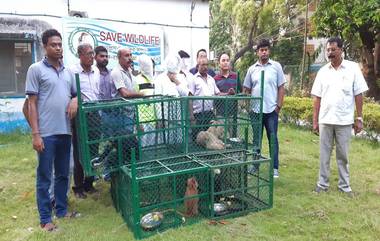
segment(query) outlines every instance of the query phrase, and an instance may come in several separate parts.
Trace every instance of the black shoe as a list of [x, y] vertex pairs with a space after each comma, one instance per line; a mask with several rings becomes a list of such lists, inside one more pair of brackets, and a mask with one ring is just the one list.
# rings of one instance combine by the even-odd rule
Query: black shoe
[[323, 188], [317, 185], [314, 191], [314, 192], [319, 193], [323, 192], [327, 192], [329, 190], [327, 188]]
[[85, 192], [90, 193], [88, 194], [93, 194], [98, 192], [97, 188], [96, 190], [92, 185], [91, 187], [85, 188]]
[[74, 192], [74, 196], [79, 199], [86, 199], [87, 197], [87, 195], [83, 192]]

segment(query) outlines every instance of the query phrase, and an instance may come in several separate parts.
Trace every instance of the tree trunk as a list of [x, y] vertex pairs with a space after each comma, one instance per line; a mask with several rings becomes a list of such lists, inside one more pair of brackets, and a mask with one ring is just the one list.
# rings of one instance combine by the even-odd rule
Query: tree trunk
[[380, 31], [379, 31], [376, 36], [375, 39], [374, 59], [374, 67], [375, 75], [377, 79], [380, 79]]
[[362, 50], [362, 63], [363, 67], [362, 71], [367, 83], [369, 89], [366, 95], [369, 97], [373, 97], [376, 101], [380, 101], [380, 89], [379, 56], [380, 52], [379, 44], [380, 38], [378, 33], [376, 37], [370, 32], [366, 28], [363, 32], [363, 28], [359, 30], [360, 37], [364, 46]]

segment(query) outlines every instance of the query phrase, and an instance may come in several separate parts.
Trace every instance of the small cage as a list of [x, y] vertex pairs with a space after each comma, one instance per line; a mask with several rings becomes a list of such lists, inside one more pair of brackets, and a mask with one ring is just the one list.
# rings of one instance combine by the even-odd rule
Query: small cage
[[252, 153], [248, 153], [244, 150], [239, 151], [221, 152], [220, 153], [196, 155], [196, 157], [201, 162], [210, 167], [210, 200], [211, 204], [209, 212], [210, 218], [223, 218], [242, 215], [248, 212], [258, 211], [272, 207], [273, 181], [271, 163], [270, 159], [265, 158]]
[[120, 171], [111, 184], [112, 195], [117, 208], [125, 221], [134, 233], [136, 238], [144, 238], [156, 233], [170, 228], [193, 223], [206, 217], [207, 211], [209, 207], [210, 184], [208, 167], [188, 156], [178, 156], [172, 158], [148, 161], [122, 167]]

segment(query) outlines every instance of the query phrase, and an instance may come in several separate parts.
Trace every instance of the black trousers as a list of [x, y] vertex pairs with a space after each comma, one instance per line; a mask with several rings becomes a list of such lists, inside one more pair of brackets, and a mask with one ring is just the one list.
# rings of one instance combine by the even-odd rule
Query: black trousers
[[[76, 193], [81, 192], [88, 191], [93, 187], [94, 176], [85, 177], [82, 165], [80, 161], [79, 150], [78, 136], [77, 129], [77, 124], [76, 120], [72, 120], [72, 137], [73, 147], [74, 169], [74, 185], [72, 189]], [[96, 112], [87, 114], [87, 119], [92, 121], [88, 121], [89, 125], [89, 138], [94, 139], [101, 136], [97, 131], [91, 131], [91, 129], [95, 129], [91, 125], [91, 123], [100, 123], [100, 117], [99, 113]], [[90, 147], [91, 156], [96, 156], [98, 152], [99, 144], [92, 144]]]

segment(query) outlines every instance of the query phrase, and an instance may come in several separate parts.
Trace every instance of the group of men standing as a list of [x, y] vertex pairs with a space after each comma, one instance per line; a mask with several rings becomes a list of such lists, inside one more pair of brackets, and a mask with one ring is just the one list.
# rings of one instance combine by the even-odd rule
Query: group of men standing
[[[77, 217], [79, 213], [67, 211], [67, 195], [69, 187], [69, 168], [71, 142], [73, 147], [74, 165], [74, 193], [77, 198], [86, 198], [87, 193], [97, 192], [93, 185], [94, 177], [85, 177], [79, 158], [75, 118], [78, 106], [74, 73], [79, 74], [83, 101], [93, 101], [118, 97], [137, 98], [153, 94], [180, 96], [192, 95], [197, 96], [232, 95], [241, 92], [257, 97], [261, 95], [261, 72], [264, 71], [264, 86], [263, 115], [261, 128], [265, 127], [269, 143], [273, 141], [274, 178], [279, 177], [279, 148], [277, 134], [279, 113], [284, 103], [285, 87], [286, 80], [280, 64], [270, 58], [270, 44], [268, 40], [263, 40], [258, 43], [256, 50], [258, 61], [249, 68], [242, 87], [235, 72], [231, 72], [229, 55], [224, 53], [219, 56], [220, 70], [217, 74], [209, 68], [206, 50], [202, 49], [197, 52], [197, 66], [188, 72], [182, 61], [190, 56], [185, 52], [180, 50], [178, 56], [167, 59], [165, 71], [154, 78], [154, 61], [144, 54], [137, 58], [141, 73], [136, 78], [132, 73], [133, 62], [131, 49], [124, 48], [117, 51], [118, 63], [112, 70], [108, 70], [108, 53], [105, 47], [99, 46], [94, 49], [90, 44], [82, 44], [78, 46], [79, 63], [69, 69], [64, 66], [62, 60], [62, 37], [58, 31], [51, 29], [43, 32], [42, 41], [46, 54], [43, 60], [31, 65], [28, 71], [26, 83], [26, 93], [28, 97], [28, 105], [27, 118], [31, 126], [33, 147], [38, 153], [37, 179], [36, 184], [37, 202], [41, 226], [44, 230], [51, 231], [57, 229], [52, 220], [53, 207], [57, 218], [68, 218]], [[351, 192], [348, 180], [348, 143], [353, 115], [353, 100], [355, 99], [358, 117], [355, 122], [355, 130], [361, 131], [361, 94], [367, 89], [359, 69], [351, 62], [338, 58], [342, 47], [338, 40], [328, 42], [335, 47], [327, 50], [331, 52], [332, 66], [322, 68], [316, 79], [312, 92], [316, 97], [314, 108], [314, 130], [319, 128], [321, 139], [321, 166], [320, 177], [316, 191], [328, 190], [329, 158], [334, 137], [339, 145], [337, 152], [340, 175], [339, 188], [345, 192]], [[192, 104], [194, 121], [201, 126], [205, 120], [213, 119], [213, 105], [206, 105], [194, 100]], [[54, 207], [49, 196], [49, 187], [54, 181]], [[133, 118], [126, 116], [122, 123], [133, 126]], [[342, 92], [341, 98], [334, 98], [334, 91], [338, 86]], [[253, 107], [250, 114], [253, 120], [260, 111]], [[329, 82], [331, 76], [342, 81], [333, 85]], [[100, 120], [101, 116], [97, 113], [93, 113], [90, 119]], [[98, 145], [90, 146], [97, 152]], [[340, 106], [343, 100], [345, 107]], [[352, 76], [350, 71], [354, 71], [354, 77]]]

